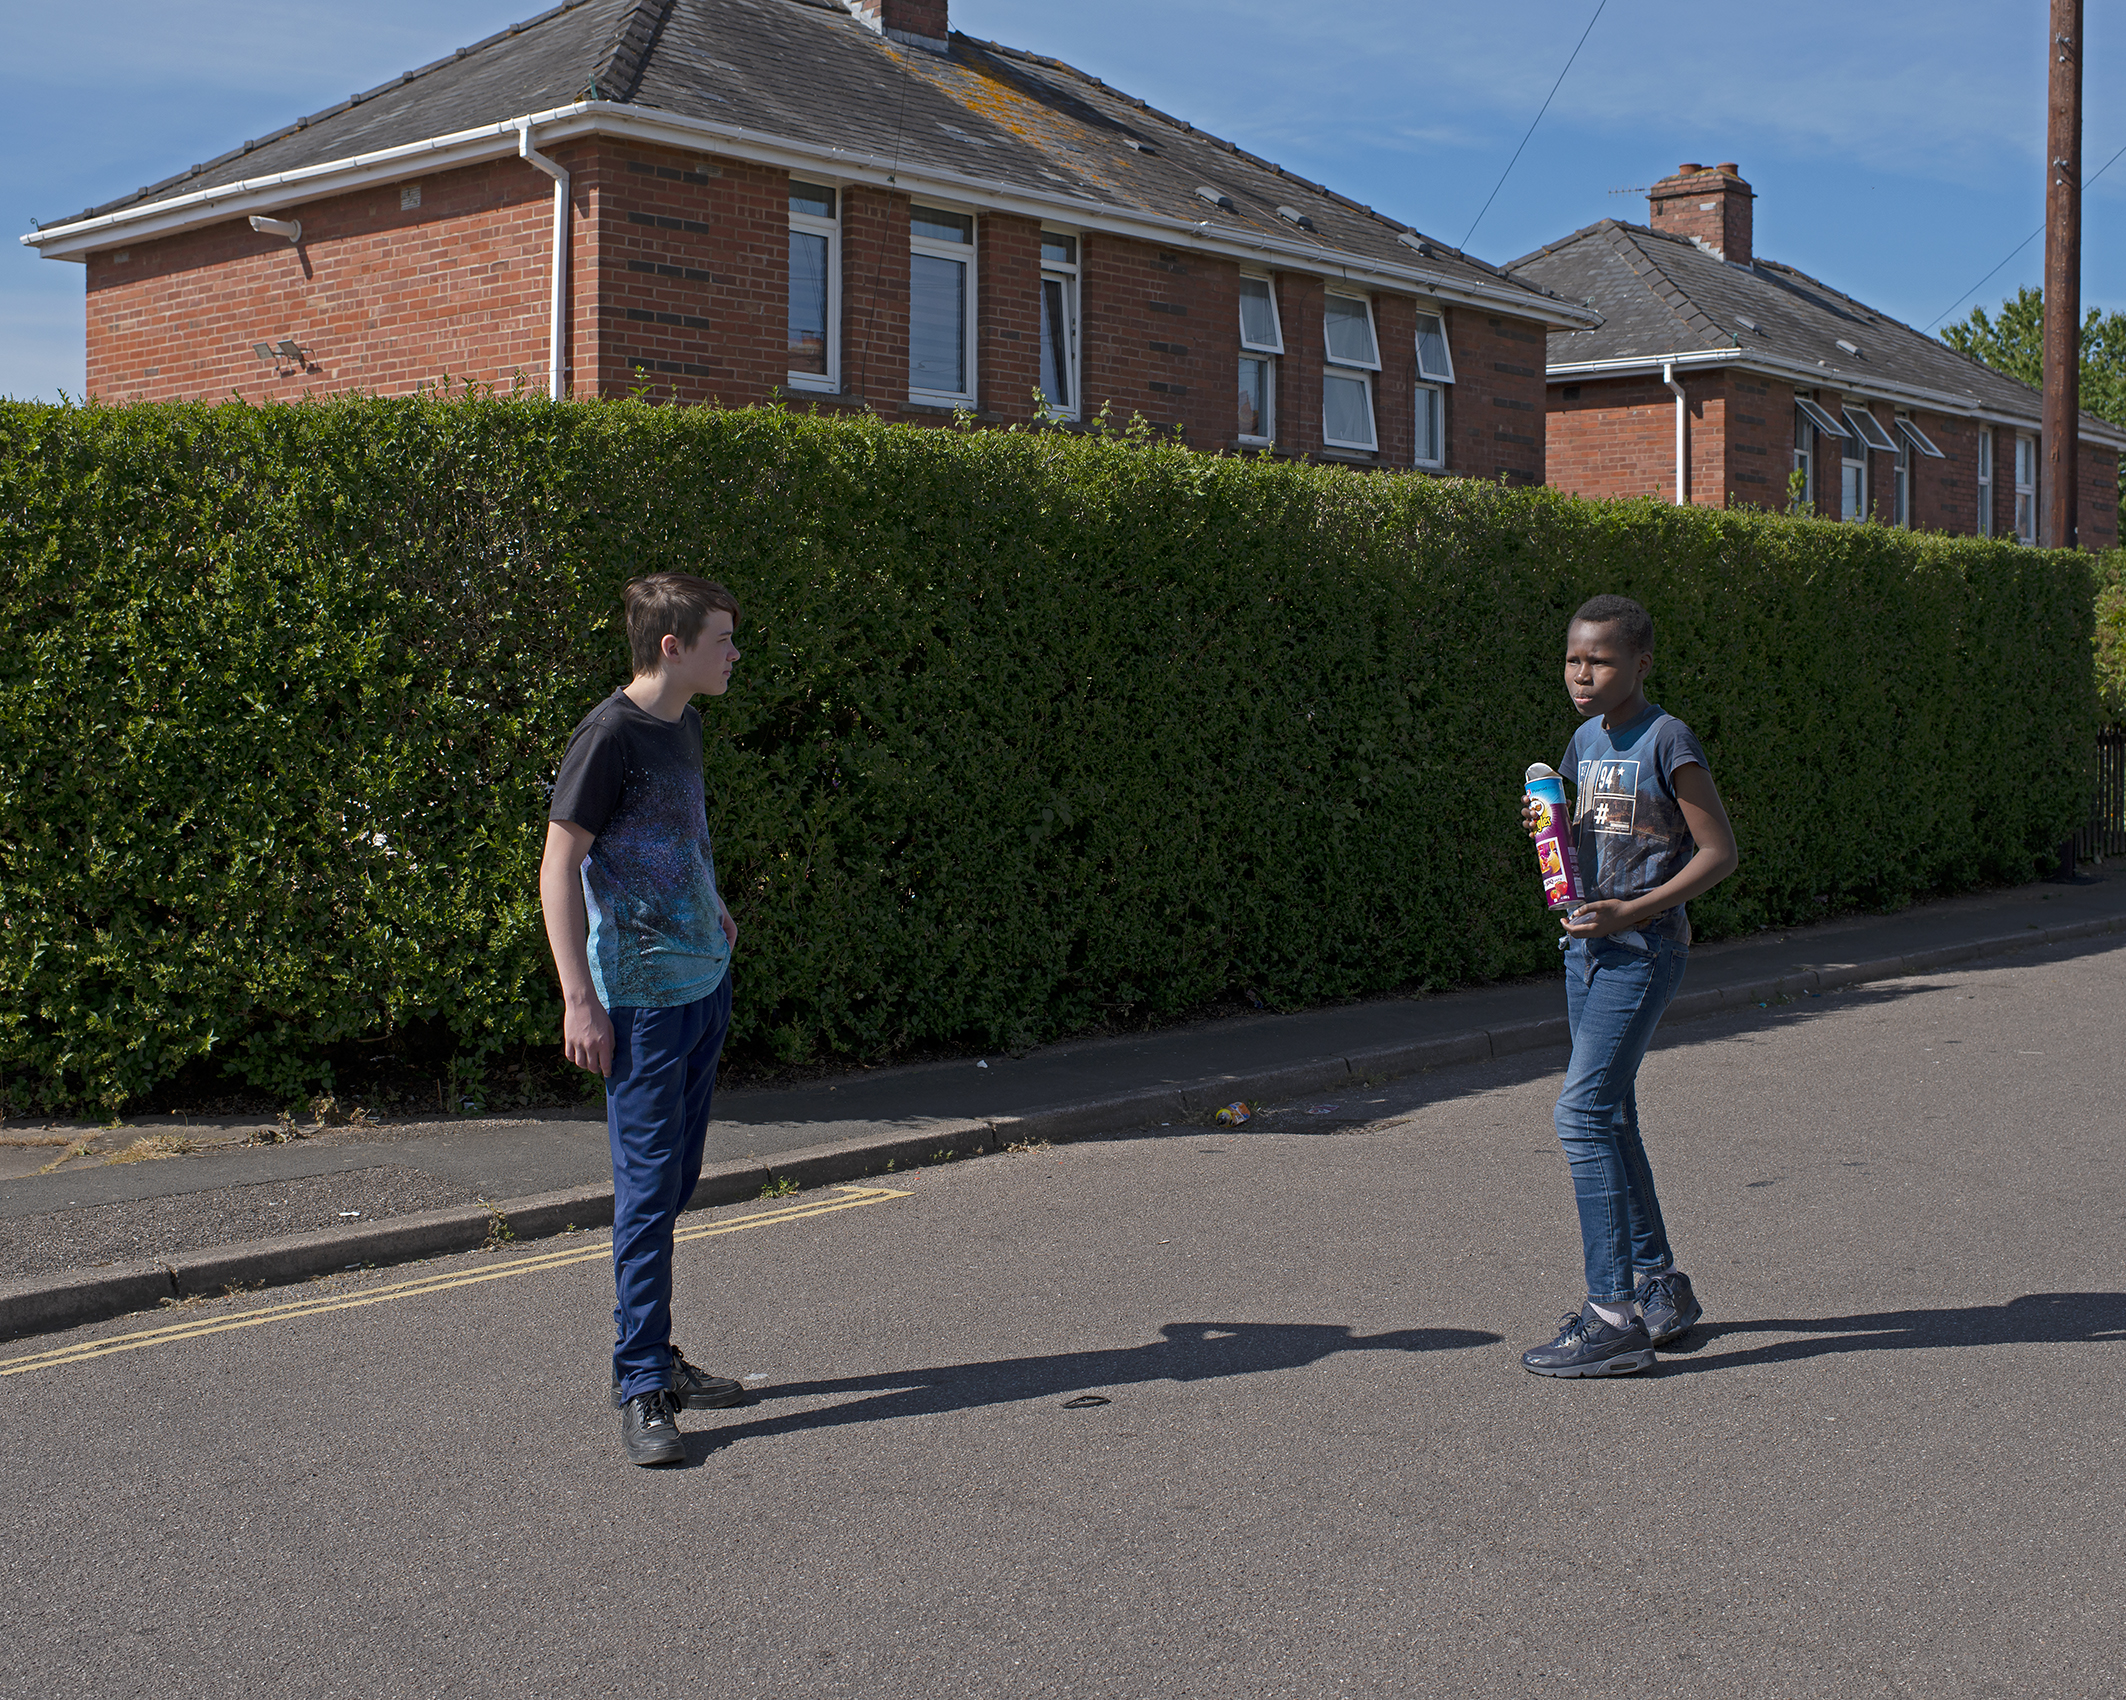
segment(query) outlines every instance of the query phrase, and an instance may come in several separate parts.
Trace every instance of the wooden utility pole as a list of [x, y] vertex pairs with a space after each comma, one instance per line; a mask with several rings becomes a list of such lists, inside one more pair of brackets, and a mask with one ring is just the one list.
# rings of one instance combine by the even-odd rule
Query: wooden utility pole
[[2054, 548], [2077, 546], [2077, 521], [2081, 215], [2082, 0], [2050, 0], [2045, 280], [2043, 315], [2043, 541]]

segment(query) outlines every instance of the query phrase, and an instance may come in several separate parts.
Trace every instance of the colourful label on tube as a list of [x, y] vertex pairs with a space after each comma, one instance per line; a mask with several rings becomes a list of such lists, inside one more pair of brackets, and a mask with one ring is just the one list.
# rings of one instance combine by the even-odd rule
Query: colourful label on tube
[[1562, 777], [1550, 772], [1528, 778], [1525, 792], [1534, 810], [1534, 841], [1546, 903], [1552, 911], [1572, 908], [1584, 901]]

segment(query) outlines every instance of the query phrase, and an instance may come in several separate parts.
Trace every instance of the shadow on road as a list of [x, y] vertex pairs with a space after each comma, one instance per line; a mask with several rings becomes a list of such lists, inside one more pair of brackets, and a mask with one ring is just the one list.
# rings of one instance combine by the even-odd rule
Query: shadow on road
[[[2026, 1295], [2004, 1305], [1873, 1313], [1834, 1318], [1756, 1320], [1703, 1325], [1685, 1342], [1664, 1352], [1663, 1374], [1750, 1367], [1842, 1353], [1992, 1345], [2072, 1343], [2126, 1340], [2126, 1293], [2058, 1293]], [[1819, 1336], [1738, 1350], [1711, 1352], [1710, 1347], [1732, 1337], [1768, 1333]]]
[[969, 1363], [786, 1384], [763, 1391], [763, 1402], [863, 1394], [873, 1395], [826, 1409], [756, 1417], [748, 1422], [688, 1435], [689, 1463], [700, 1463], [709, 1451], [738, 1440], [1101, 1391], [1156, 1381], [1200, 1381], [1300, 1367], [1341, 1351], [1427, 1352], [1496, 1344], [1500, 1335], [1469, 1329], [1409, 1329], [1356, 1337], [1347, 1326], [1330, 1324], [1178, 1323], [1164, 1326], [1161, 1341], [1135, 1347]]

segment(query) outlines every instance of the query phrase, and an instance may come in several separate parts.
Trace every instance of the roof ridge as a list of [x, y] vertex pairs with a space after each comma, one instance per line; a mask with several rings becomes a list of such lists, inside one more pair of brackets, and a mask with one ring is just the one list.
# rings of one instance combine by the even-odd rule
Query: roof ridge
[[674, 0], [632, 0], [620, 20], [603, 59], [591, 73], [587, 91], [591, 99], [631, 103], [673, 8]]
[[[1728, 347], [1740, 348], [1739, 340], [1721, 327], [1700, 307], [1679, 282], [1662, 267], [1657, 257], [1639, 245], [1634, 228], [1616, 220], [1618, 235], [1611, 240], [1619, 250], [1629, 249], [1625, 262], [1644, 280], [1649, 273], [1666, 289], [1659, 297], [1671, 316], [1700, 334]], [[1645, 262], [1643, 270], [1631, 257], [1634, 253]], [[1645, 235], [1662, 234], [1648, 230]]]
[[[510, 25], [478, 41], [321, 110], [305, 116], [183, 171], [124, 195], [90, 207], [57, 223], [70, 223], [146, 201], [269, 144], [414, 81], [583, 6], [595, 0], [558, 0], [557, 4], [528, 19]], [[42, 222], [32, 221], [37, 229], [45, 228]]]

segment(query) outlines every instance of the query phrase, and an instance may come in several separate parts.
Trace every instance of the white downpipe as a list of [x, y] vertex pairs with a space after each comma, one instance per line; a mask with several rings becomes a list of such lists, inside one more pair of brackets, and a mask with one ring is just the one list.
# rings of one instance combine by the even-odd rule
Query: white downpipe
[[1675, 397], [1675, 505], [1689, 505], [1686, 475], [1686, 394], [1682, 383], [1674, 377], [1674, 362], [1663, 362], [1663, 381]]
[[554, 227], [552, 247], [549, 347], [550, 356], [549, 397], [557, 402], [567, 394], [566, 337], [566, 313], [570, 242], [570, 179], [568, 171], [532, 147], [530, 120], [526, 118], [518, 126], [520, 157], [554, 179]]

